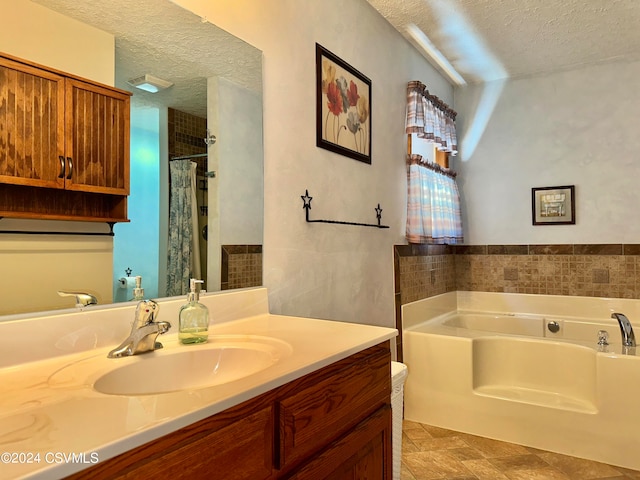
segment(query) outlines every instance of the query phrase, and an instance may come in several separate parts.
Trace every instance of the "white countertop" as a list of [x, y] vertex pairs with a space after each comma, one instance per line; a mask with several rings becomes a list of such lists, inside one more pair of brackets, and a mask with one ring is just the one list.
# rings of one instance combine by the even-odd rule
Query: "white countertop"
[[[395, 337], [396, 329], [331, 321], [273, 315], [266, 313], [213, 325], [209, 329], [211, 343], [219, 335], [254, 335], [275, 338], [292, 346], [287, 356], [265, 370], [226, 384], [188, 391], [136, 396], [106, 395], [94, 390], [90, 381], [56, 381], [54, 374], [64, 367], [91, 357], [98, 370], [111, 369], [112, 365], [123, 364], [132, 358], [108, 359], [106, 354], [117, 344], [0, 368], [0, 479], [29, 478], [59, 478], [89, 467], [97, 461], [103, 461], [164, 435], [217, 413], [364, 349]], [[158, 338], [165, 346], [164, 350], [205, 348], [208, 344], [183, 346], [177, 342], [177, 323], [171, 332]], [[143, 361], [149, 353], [136, 356], [135, 361]], [[162, 373], [149, 371], [151, 375]]]

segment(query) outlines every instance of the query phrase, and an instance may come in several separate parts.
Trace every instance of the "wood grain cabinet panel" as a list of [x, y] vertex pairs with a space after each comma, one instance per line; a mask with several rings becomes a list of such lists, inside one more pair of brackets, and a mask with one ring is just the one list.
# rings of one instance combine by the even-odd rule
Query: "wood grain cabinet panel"
[[392, 458], [391, 446], [392, 424], [391, 407], [385, 405], [338, 440], [329, 445], [326, 449], [288, 478], [292, 480], [316, 480], [321, 479], [344, 480], [391, 480], [393, 475], [392, 462], [386, 459]]
[[323, 379], [315, 379], [312, 384], [281, 400], [278, 405], [281, 441], [280, 448], [280, 468], [307, 456], [321, 445], [326, 444], [364, 419], [390, 398], [389, 382], [390, 374], [390, 359], [387, 351], [381, 348], [367, 350], [359, 355], [333, 375]]
[[106, 479], [122, 480], [127, 479], [198, 479], [203, 478], [234, 480], [263, 480], [271, 477], [273, 470], [273, 413], [271, 404], [265, 406], [261, 398], [250, 401], [201, 421], [154, 441], [66, 478], [75, 480]]
[[5, 184], [0, 191], [0, 216], [9, 217], [112, 221], [127, 221], [127, 197], [129, 189], [130, 93], [83, 79], [0, 53], [0, 184]]
[[68, 78], [66, 82], [66, 154], [67, 164], [66, 189], [111, 194], [127, 195], [129, 191], [129, 159], [130, 113], [129, 95]]
[[60, 162], [59, 157], [64, 156], [64, 132], [65, 78], [60, 75], [0, 57], [0, 182], [12, 184], [57, 188], [64, 188], [64, 164]]

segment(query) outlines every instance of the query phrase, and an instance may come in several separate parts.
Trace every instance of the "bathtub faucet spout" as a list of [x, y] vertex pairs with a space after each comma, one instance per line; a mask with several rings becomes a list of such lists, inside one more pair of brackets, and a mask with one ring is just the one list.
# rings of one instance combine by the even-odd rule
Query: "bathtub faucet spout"
[[612, 313], [610, 318], [616, 318], [619, 324], [622, 336], [622, 340], [623, 346], [628, 347], [635, 347], [636, 345], [635, 338], [632, 326], [629, 320], [624, 314], [620, 313]]

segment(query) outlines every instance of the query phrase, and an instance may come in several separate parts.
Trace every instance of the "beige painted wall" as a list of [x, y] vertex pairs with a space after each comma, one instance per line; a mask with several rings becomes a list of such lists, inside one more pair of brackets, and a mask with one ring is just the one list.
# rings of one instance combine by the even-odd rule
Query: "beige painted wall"
[[113, 86], [115, 75], [115, 41], [112, 35], [52, 11], [27, 0], [12, 1], [4, 0], [0, 2], [0, 51], [49, 67]]
[[[0, 297], [13, 299], [10, 307], [0, 301], [0, 315], [5, 314], [74, 306], [74, 299], [57, 297], [57, 289], [75, 289], [86, 290], [96, 295], [101, 303], [110, 303], [112, 299], [113, 241], [111, 237], [96, 237], [61, 235], [55, 236], [0, 234]], [[60, 15], [28, 1], [0, 1], [0, 48], [3, 52], [47, 66], [107, 84], [113, 85], [115, 68], [113, 36]], [[108, 231], [108, 226], [101, 224], [70, 222], [49, 222], [0, 219], [0, 229], [60, 231], [84, 231], [101, 232]]]
[[111, 276], [99, 273], [112, 268], [113, 237], [91, 237], [78, 240], [70, 236], [54, 235], [21, 235], [12, 234], [0, 236], [0, 262], [2, 273], [0, 277], [0, 290], [3, 298], [11, 298], [10, 306], [5, 302], [0, 302], [0, 314], [6, 314], [74, 307], [75, 299], [71, 297], [59, 297], [57, 290], [82, 291], [93, 294], [97, 297], [100, 304], [111, 302]]
[[[264, 145], [265, 177], [264, 282], [268, 288], [271, 312], [389, 326], [394, 325], [393, 244], [404, 243], [406, 183], [404, 119], [407, 81], [418, 79], [424, 82], [432, 92], [449, 103], [453, 102], [453, 89], [404, 38], [364, 0], [281, 0], [274, 2], [259, 0], [175, 0], [179, 4], [255, 46], [263, 51]], [[372, 164], [368, 165], [316, 147], [315, 94], [315, 47], [316, 41], [368, 76], [372, 82]], [[305, 223], [301, 197], [306, 188], [313, 197], [312, 217], [368, 223], [376, 222], [374, 209], [379, 202], [383, 210], [383, 223], [391, 226], [388, 230], [351, 226]]]

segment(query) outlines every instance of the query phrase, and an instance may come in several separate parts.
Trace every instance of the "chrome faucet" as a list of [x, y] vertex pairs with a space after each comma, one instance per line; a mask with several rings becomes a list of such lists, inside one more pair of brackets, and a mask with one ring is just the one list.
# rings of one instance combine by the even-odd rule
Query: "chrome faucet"
[[624, 314], [620, 313], [612, 313], [610, 318], [616, 318], [619, 324], [622, 336], [622, 343], [624, 347], [636, 347], [636, 343], [634, 334], [632, 326], [629, 320]]
[[82, 307], [90, 305], [97, 305], [98, 301], [96, 297], [88, 293], [83, 292], [57, 291], [58, 295], [62, 297], [70, 296], [75, 297], [76, 301], [76, 307]]
[[158, 335], [166, 333], [171, 327], [170, 323], [162, 321], [158, 322], [154, 321], [159, 309], [158, 304], [152, 300], [144, 300], [139, 302], [135, 313], [135, 317], [130, 335], [116, 348], [107, 354], [109, 358], [117, 358], [125, 356], [129, 356], [152, 351], [163, 347], [161, 343], [156, 341]]

